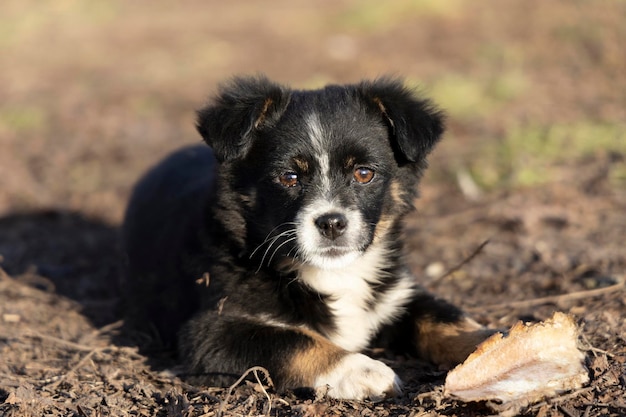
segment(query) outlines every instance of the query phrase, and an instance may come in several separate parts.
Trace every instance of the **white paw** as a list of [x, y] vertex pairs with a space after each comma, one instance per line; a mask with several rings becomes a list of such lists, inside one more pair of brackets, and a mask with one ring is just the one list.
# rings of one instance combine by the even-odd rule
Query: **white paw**
[[327, 386], [326, 395], [333, 398], [360, 400], [367, 398], [374, 400], [381, 400], [386, 397], [398, 395], [401, 391], [401, 381], [392, 369], [383, 363], [358, 353], [352, 353], [347, 355], [329, 372], [318, 377], [315, 382], [315, 388]]

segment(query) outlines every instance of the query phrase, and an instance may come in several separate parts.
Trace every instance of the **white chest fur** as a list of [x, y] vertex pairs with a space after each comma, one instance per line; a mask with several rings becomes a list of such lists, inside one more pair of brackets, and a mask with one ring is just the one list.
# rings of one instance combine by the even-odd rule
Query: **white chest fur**
[[326, 335], [332, 342], [349, 351], [359, 351], [366, 347], [377, 330], [383, 325], [389, 322], [402, 313], [403, 306], [407, 303], [414, 293], [412, 280], [408, 277], [401, 278], [395, 286], [389, 289], [373, 303], [374, 295], [370, 284], [379, 282], [383, 275], [383, 268], [387, 267], [385, 253], [386, 249], [373, 246], [368, 249], [365, 254], [346, 267], [333, 269], [322, 269], [311, 266], [302, 266], [299, 272], [299, 279], [321, 294], [328, 296], [328, 305], [334, 315], [336, 330]]

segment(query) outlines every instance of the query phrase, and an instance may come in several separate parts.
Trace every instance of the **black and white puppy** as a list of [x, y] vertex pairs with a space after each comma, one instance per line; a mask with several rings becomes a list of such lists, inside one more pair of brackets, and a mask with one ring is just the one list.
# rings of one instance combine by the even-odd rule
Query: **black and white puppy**
[[422, 291], [404, 263], [401, 219], [412, 210], [419, 180], [426, 165], [426, 157], [444, 132], [442, 114], [427, 100], [416, 97], [397, 80], [385, 79], [345, 86], [333, 85], [314, 91], [291, 90], [261, 77], [235, 79], [224, 86], [212, 103], [198, 112], [198, 130], [210, 147], [198, 146], [181, 149], [152, 169], [138, 184], [128, 207], [123, 229], [125, 247], [129, 261], [129, 317], [146, 329], [155, 329], [166, 344], [179, 338], [179, 348], [194, 383], [227, 385], [255, 364], [268, 369], [278, 389], [328, 386], [328, 396], [351, 399], [378, 398], [399, 392], [400, 382], [392, 368], [359, 352], [373, 345], [418, 356], [448, 367], [462, 361], [490, 332], [464, 316], [460, 310]]

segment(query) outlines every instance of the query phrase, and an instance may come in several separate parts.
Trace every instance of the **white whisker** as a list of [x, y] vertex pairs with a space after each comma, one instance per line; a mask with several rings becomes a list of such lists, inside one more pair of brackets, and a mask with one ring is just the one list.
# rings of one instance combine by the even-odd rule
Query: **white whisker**
[[[267, 234], [262, 243], [257, 246], [252, 252], [249, 256], [250, 260], [262, 246], [267, 243], [271, 241], [270, 246], [273, 242], [273, 240], [276, 236], [272, 237], [272, 234], [276, 231], [282, 227], [283, 227], [291, 225], [296, 225], [296, 223], [294, 222], [286, 222], [279, 225], [274, 228]], [[283, 231], [281, 234], [284, 233]], [[291, 230], [293, 229], [288, 229]]]
[[[269, 252], [274, 244], [279, 241], [283, 237], [289, 237], [288, 242], [293, 240], [294, 238], [289, 236], [296, 235], [296, 231], [293, 229], [288, 230], [284, 231], [277, 235], [263, 242], [263, 244], [270, 242], [269, 243], [262, 257], [258, 267], [256, 271], [258, 273], [262, 267]], [[272, 255], [273, 258], [276, 251]], [[284, 243], [279, 246], [280, 248]], [[270, 260], [271, 262], [271, 257]]]
[[293, 236], [286, 240], [277, 247], [276, 248], [270, 257], [267, 263], [269, 267], [269, 263], [270, 265], [273, 258], [279, 249], [286, 244], [297, 239], [297, 236]]

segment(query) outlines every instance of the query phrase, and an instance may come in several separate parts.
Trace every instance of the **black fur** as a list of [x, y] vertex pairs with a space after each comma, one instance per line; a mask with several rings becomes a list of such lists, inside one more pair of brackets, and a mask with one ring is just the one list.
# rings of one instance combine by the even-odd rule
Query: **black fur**
[[[301, 246], [301, 239], [294, 238], [303, 210], [315, 210], [315, 201], [332, 201], [335, 206], [363, 220], [361, 225], [348, 224], [348, 228], [360, 227], [358, 237], [343, 235], [343, 229], [333, 231], [333, 237], [318, 241], [331, 252], [348, 246], [364, 254], [381, 244], [387, 249], [375, 282], [371, 282], [367, 308], [375, 309], [402, 280], [411, 279], [402, 261], [404, 253], [400, 237], [402, 217], [411, 211], [427, 156], [443, 133], [443, 115], [427, 100], [417, 98], [397, 80], [387, 79], [309, 91], [292, 90], [261, 78], [237, 78], [223, 87], [212, 103], [198, 112], [197, 128], [210, 148], [197, 146], [181, 150], [158, 165], [141, 180], [132, 196], [124, 223], [124, 241], [129, 260], [129, 304], [132, 320], [144, 329], [155, 328], [166, 345], [172, 345], [181, 327], [179, 348], [194, 382], [225, 385], [253, 365], [265, 366], [281, 389], [311, 384], [311, 376], [293, 374], [286, 364], [298, 354], [338, 332], [336, 313], [330, 306], [336, 294], [322, 293], [300, 277], [310, 259], [334, 259], [335, 255], [307, 255]], [[421, 318], [443, 323], [457, 323], [463, 318], [459, 309], [436, 300], [416, 287], [414, 299], [396, 307], [395, 321], [386, 318], [370, 337], [407, 353], [420, 354], [415, 342]], [[355, 181], [353, 171], [362, 167], [375, 172], [373, 179], [364, 185]], [[330, 367], [345, 349], [330, 347], [328, 357], [319, 359]], [[318, 127], [323, 134], [322, 146], [313, 144], [311, 124]], [[297, 184], [287, 187], [279, 181], [283, 174], [297, 175]], [[325, 175], [320, 152], [327, 154], [330, 171]], [[330, 189], [320, 185], [324, 175]]]

